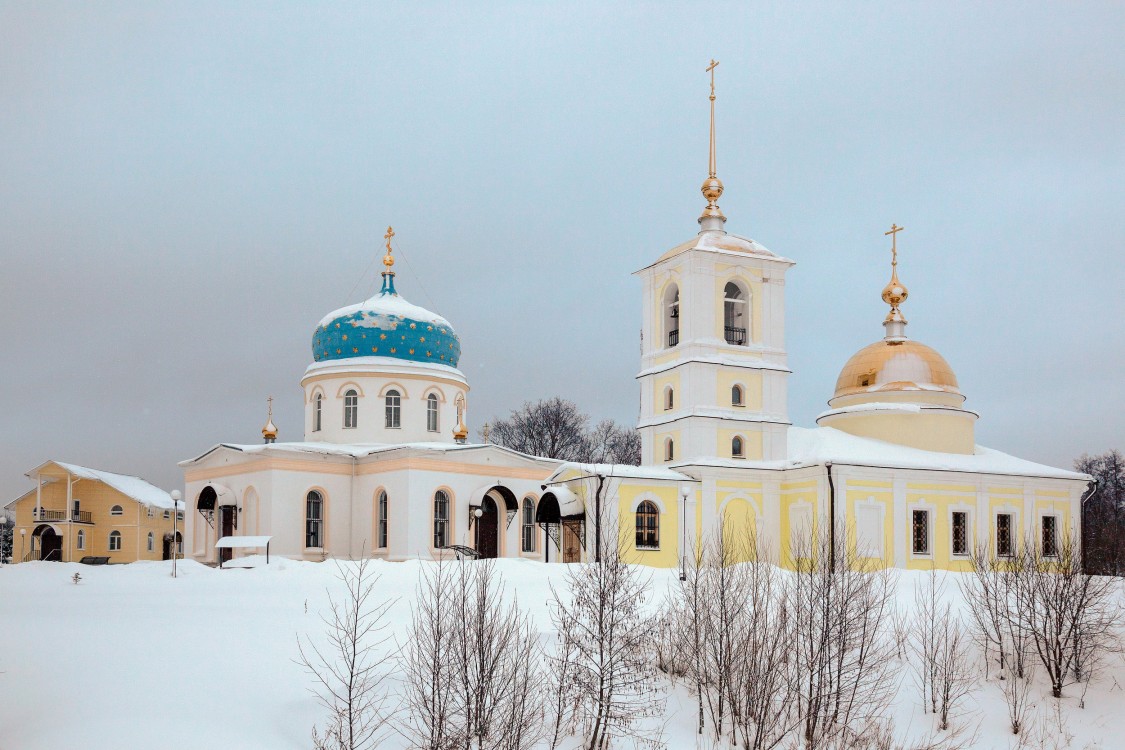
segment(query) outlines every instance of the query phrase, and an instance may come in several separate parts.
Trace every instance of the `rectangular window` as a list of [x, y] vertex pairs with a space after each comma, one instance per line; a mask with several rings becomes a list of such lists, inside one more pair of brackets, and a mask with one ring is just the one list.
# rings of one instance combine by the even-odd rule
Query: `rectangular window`
[[996, 517], [996, 554], [1000, 557], [1009, 557], [1013, 554], [1012, 531], [1012, 518], [1011, 514], [998, 514]]
[[1042, 538], [1042, 555], [1049, 557], [1057, 557], [1059, 553], [1057, 533], [1057, 516], [1043, 516], [1041, 528]]
[[155, 514], [153, 508], [149, 507], [147, 511], [147, 515], [149, 518], [153, 518]]
[[951, 525], [952, 537], [952, 555], [965, 556], [969, 555], [968, 542], [968, 513], [963, 511], [956, 511], [952, 513]]
[[163, 517], [166, 521], [167, 520], [171, 518], [170, 511], [166, 509], [163, 513]]
[[928, 510], [912, 510], [912, 553], [918, 555], [926, 555], [930, 554], [930, 514]]

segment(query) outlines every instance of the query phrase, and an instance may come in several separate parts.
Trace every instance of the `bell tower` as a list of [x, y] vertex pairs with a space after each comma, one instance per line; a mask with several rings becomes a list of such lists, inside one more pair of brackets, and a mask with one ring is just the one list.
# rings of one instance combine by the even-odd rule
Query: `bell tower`
[[643, 283], [642, 357], [640, 370], [642, 463], [650, 465], [719, 458], [734, 461], [777, 460], [786, 458], [788, 365], [784, 341], [784, 274], [795, 262], [777, 255], [753, 240], [728, 233], [724, 228], [727, 220], [717, 203], [724, 189], [716, 170], [715, 107], [714, 71], [718, 64], [714, 59], [706, 70], [711, 74], [709, 170], [701, 190], [707, 204], [698, 220], [700, 230], [696, 237], [669, 250], [637, 274]]

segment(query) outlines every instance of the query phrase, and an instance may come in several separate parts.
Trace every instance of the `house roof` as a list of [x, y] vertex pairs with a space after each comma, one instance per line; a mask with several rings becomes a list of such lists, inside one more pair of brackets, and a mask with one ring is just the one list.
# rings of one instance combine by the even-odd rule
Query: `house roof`
[[26, 474], [29, 478], [36, 479], [41, 476], [42, 469], [50, 465], [57, 466], [72, 476], [84, 479], [100, 481], [132, 499], [147, 506], [165, 509], [173, 509], [173, 502], [169, 493], [136, 476], [115, 473], [52, 460], [40, 465]]

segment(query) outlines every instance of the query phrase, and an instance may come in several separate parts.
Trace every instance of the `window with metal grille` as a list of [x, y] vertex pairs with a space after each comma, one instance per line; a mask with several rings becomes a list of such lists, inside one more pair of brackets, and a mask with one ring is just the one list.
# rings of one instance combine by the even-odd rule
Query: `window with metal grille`
[[321, 494], [315, 490], [308, 493], [306, 499], [306, 548], [322, 548], [323, 499]]
[[431, 432], [439, 432], [438, 411], [438, 397], [434, 394], [430, 394], [427, 398], [427, 430]]
[[659, 547], [659, 512], [655, 504], [646, 500], [639, 505], [636, 512], [636, 547], [654, 549]]
[[382, 549], [388, 547], [388, 499], [386, 491], [380, 491], [377, 503], [377, 547]]
[[998, 514], [996, 517], [996, 554], [1000, 557], [1007, 557], [1011, 556], [1013, 552], [1012, 533], [1012, 518], [1011, 514]]
[[447, 546], [447, 535], [449, 515], [449, 498], [447, 492], [440, 490], [435, 493], [434, 498], [433, 522], [434, 526], [433, 541], [434, 548], [441, 548]]
[[930, 554], [930, 535], [929, 510], [914, 510], [912, 513], [912, 550], [914, 554]]
[[1041, 523], [1042, 545], [1042, 555], [1049, 557], [1057, 557], [1059, 553], [1057, 534], [1057, 516], [1044, 516]]
[[951, 521], [952, 525], [952, 554], [962, 556], [968, 555], [968, 513], [961, 511], [953, 512]]
[[345, 393], [344, 416], [344, 428], [356, 428], [358, 423], [358, 392], [354, 390], [350, 390]]
[[401, 398], [400, 393], [396, 390], [388, 390], [385, 396], [385, 428], [400, 428], [401, 424]]
[[522, 535], [522, 552], [535, 552], [535, 533], [534, 518], [535, 514], [534, 503], [531, 497], [526, 497], [523, 502]]

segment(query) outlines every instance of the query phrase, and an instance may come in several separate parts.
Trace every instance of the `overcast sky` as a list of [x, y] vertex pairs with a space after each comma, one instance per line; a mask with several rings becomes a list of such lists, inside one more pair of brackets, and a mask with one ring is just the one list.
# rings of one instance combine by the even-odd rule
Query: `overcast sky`
[[593, 416], [636, 422], [640, 283], [629, 274], [696, 233], [707, 154], [707, 61], [718, 58], [718, 164], [728, 228], [798, 262], [787, 276], [787, 341], [792, 369], [789, 409], [794, 424], [813, 425], [849, 355], [882, 335], [880, 290], [888, 278], [887, 226], [898, 222], [909, 335], [938, 349], [955, 368], [969, 408], [979, 411], [978, 443], [1061, 467], [1083, 453], [1125, 447], [1125, 261], [1125, 5], [1117, 3], [614, 4], [388, 3], [57, 3], [0, 1], [0, 415], [0, 496], [7, 500], [31, 486], [22, 473], [50, 458], [141, 475], [167, 489], [183, 483], [177, 463], [221, 442], [258, 442], [269, 393], [283, 441], [302, 438], [300, 375], [311, 360], [310, 337], [321, 316], [376, 290], [381, 235], [394, 224], [401, 295], [450, 319], [461, 337], [473, 427], [528, 400], [559, 394], [577, 401]]

